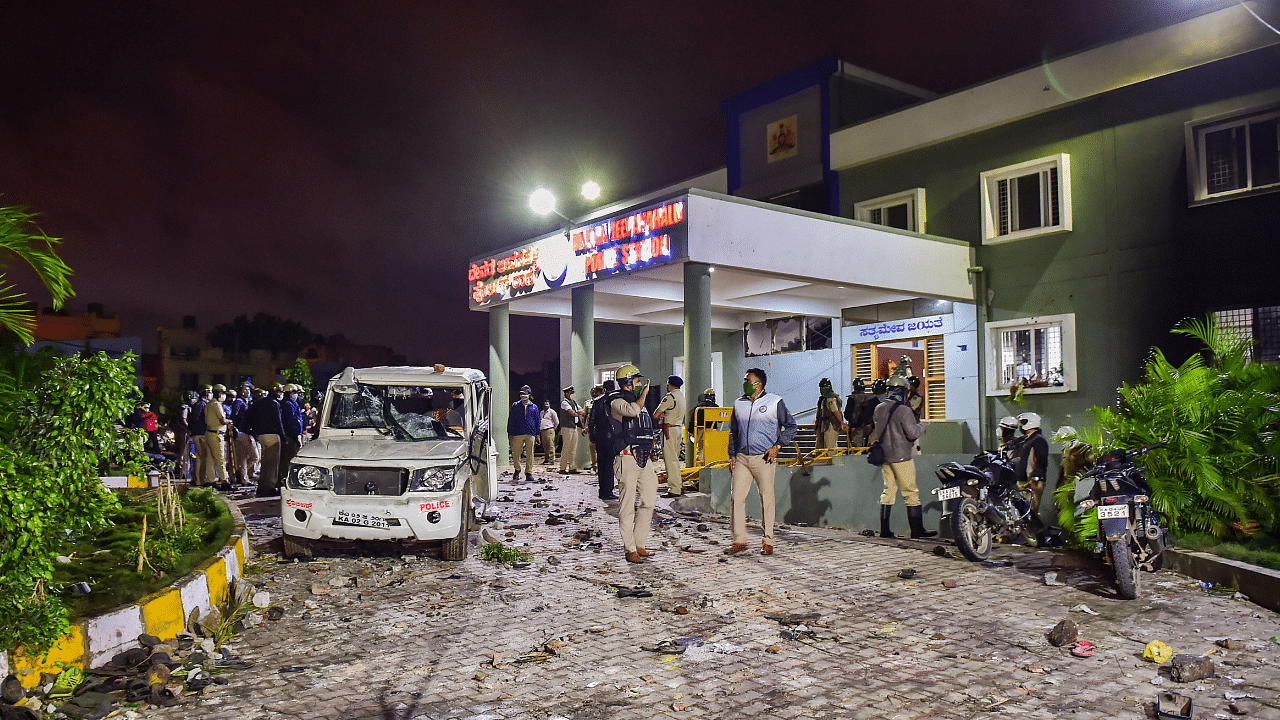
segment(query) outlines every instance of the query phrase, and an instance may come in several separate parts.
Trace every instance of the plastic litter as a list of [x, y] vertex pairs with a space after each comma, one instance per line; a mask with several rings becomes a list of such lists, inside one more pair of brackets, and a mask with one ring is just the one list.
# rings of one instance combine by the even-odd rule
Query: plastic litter
[[1093, 656], [1096, 646], [1088, 640], [1079, 640], [1071, 651], [1072, 655], [1082, 658], [1088, 658]]
[[1173, 656], [1173, 650], [1166, 644], [1158, 639], [1149, 643], [1145, 646], [1141, 657], [1145, 660], [1159, 664], [1167, 661]]
[[1091, 609], [1088, 605], [1084, 604], [1079, 604], [1070, 608], [1070, 611], [1081, 612], [1091, 615], [1099, 615], [1099, 613]]
[[1044, 574], [1044, 582], [1046, 586], [1063, 586], [1066, 584], [1058, 579], [1058, 573], [1055, 571], [1051, 571]]

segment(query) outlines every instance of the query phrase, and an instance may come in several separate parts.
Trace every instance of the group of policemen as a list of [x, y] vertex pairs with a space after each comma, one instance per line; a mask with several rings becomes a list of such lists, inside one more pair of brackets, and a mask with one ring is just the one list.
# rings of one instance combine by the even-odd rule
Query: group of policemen
[[[190, 479], [195, 486], [215, 486], [223, 490], [250, 483], [257, 476], [257, 497], [278, 497], [280, 484], [286, 479], [290, 462], [302, 445], [305, 422], [303, 408], [304, 388], [295, 384], [274, 384], [270, 390], [256, 389], [246, 381], [238, 390], [218, 384], [190, 392], [178, 414], [175, 431], [178, 448], [185, 449], [189, 437], [194, 446], [194, 467]], [[185, 474], [187, 463], [181, 462], [179, 471]]]
[[922, 418], [924, 407], [924, 397], [919, 393], [920, 381], [916, 376], [896, 373], [885, 379], [876, 378], [872, 383], [870, 394], [862, 378], [854, 378], [851, 392], [847, 397], [842, 411], [839, 404], [839, 396], [833, 391], [831, 381], [825, 377], [820, 382], [815, 425], [818, 447], [833, 448], [839, 447], [839, 438], [844, 435], [849, 448], [867, 447], [874, 428], [873, 418], [876, 407], [886, 399], [891, 391], [901, 392], [905, 399], [904, 404], [912, 410], [918, 422]]

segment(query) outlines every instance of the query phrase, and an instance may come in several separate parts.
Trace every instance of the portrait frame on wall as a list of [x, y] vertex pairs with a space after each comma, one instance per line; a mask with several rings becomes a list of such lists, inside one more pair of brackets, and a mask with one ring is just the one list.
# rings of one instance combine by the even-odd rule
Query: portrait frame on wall
[[767, 125], [766, 140], [766, 156], [769, 163], [775, 162], [795, 156], [797, 152], [797, 131], [798, 115], [792, 115]]

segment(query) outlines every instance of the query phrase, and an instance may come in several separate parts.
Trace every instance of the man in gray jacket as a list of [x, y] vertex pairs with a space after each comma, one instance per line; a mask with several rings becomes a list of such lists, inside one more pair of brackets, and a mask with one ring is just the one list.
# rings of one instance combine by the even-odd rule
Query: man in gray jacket
[[890, 526], [891, 512], [899, 489], [903, 495], [912, 538], [934, 537], [937, 532], [924, 530], [922, 511], [916, 480], [913, 454], [915, 441], [927, 431], [927, 424], [918, 421], [906, 401], [909, 385], [907, 378], [900, 375], [893, 375], [887, 381], [887, 398], [875, 408], [872, 443], [879, 441], [886, 460], [882, 466], [885, 488], [881, 498], [880, 519], [880, 538], [895, 538]]
[[775, 499], [774, 484], [777, 454], [782, 446], [791, 443], [798, 426], [780, 396], [765, 391], [767, 376], [763, 369], [753, 368], [746, 372], [743, 383], [743, 395], [735, 403], [730, 429], [728, 452], [732, 482], [731, 499], [731, 521], [732, 545], [725, 550], [726, 554], [739, 554], [747, 549], [746, 539], [745, 503], [753, 481], [760, 495], [763, 533], [762, 555], [772, 555], [774, 545], [773, 526], [775, 515]]

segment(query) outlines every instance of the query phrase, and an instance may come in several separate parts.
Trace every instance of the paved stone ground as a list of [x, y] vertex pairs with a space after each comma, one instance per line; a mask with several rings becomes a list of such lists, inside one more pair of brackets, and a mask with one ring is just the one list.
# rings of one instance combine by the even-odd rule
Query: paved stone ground
[[[502, 485], [515, 502], [494, 504], [504, 517], [482, 527], [529, 547], [534, 561], [524, 570], [481, 561], [478, 549], [463, 563], [443, 563], [428, 549], [346, 549], [312, 564], [279, 564], [267, 554], [256, 561], [265, 572], [254, 576], [288, 612], [283, 620], [247, 632], [233, 647], [256, 667], [225, 675], [231, 682], [173, 708], [147, 710], [143, 717], [245, 720], [284, 718], [439, 718], [527, 719], [801, 717], [830, 718], [1153, 718], [1156, 694], [1171, 688], [1195, 698], [1196, 718], [1229, 717], [1227, 693], [1256, 695], [1235, 702], [1253, 718], [1280, 718], [1280, 617], [1243, 599], [1207, 592], [1185, 577], [1165, 572], [1150, 577], [1141, 600], [1112, 600], [1103, 565], [1069, 554], [1001, 547], [984, 565], [932, 554], [935, 543], [866, 539], [847, 532], [805, 528], [783, 529], [775, 555], [722, 556], [729, 539], [725, 519], [657, 515], [647, 563], [626, 564], [615, 524], [585, 476], [543, 476], [552, 484]], [[1180, 653], [1206, 654], [1222, 636], [1244, 640], [1247, 650], [1213, 652], [1218, 677], [1180, 686], [1139, 656], [1147, 640], [1162, 639]], [[1068, 616], [1099, 649], [1092, 659], [1079, 659], [1046, 643], [1045, 632]], [[244, 502], [259, 545], [271, 549], [270, 523], [258, 503]], [[792, 629], [765, 617], [766, 613], [821, 613], [820, 621]], [[694, 638], [683, 656], [645, 651], [640, 646], [679, 638]], [[561, 656], [518, 662], [553, 638], [565, 641]], [[606, 583], [651, 590], [652, 598], [619, 598]], [[353, 577], [357, 585], [314, 596], [311, 587]], [[572, 539], [582, 529], [601, 531], [598, 549]], [[556, 509], [579, 518], [558, 527], [543, 524]], [[1067, 587], [1046, 587], [1043, 572], [1057, 568]], [[910, 581], [897, 577], [908, 566], [918, 572]], [[1068, 610], [1083, 603], [1100, 614]]]

